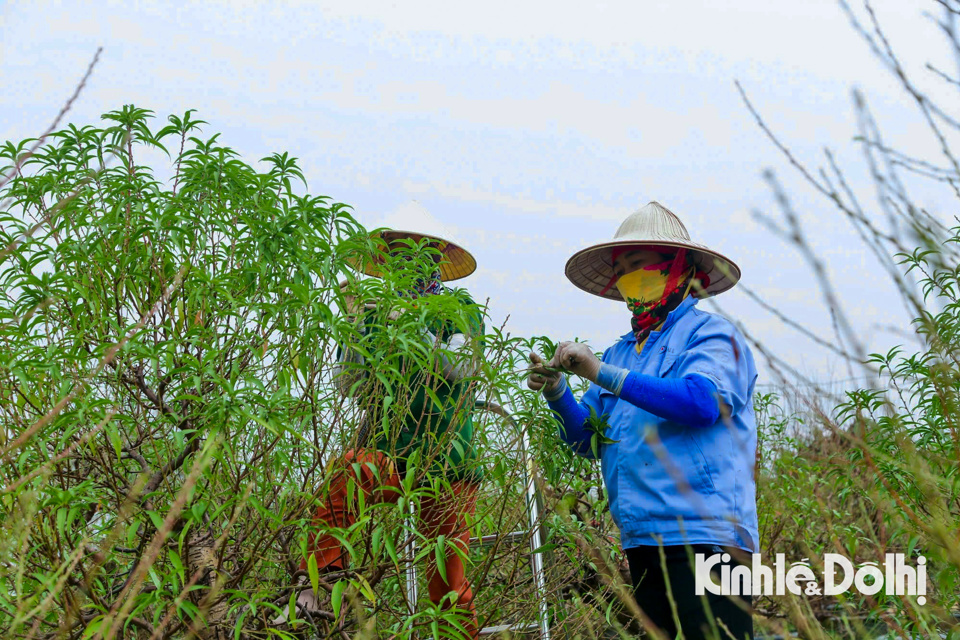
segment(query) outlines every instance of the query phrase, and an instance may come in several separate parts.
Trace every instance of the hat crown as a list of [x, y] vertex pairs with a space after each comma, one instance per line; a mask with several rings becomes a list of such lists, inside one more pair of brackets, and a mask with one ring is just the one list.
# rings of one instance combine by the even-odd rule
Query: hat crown
[[420, 203], [414, 199], [400, 206], [377, 222], [376, 226], [388, 229], [387, 234], [391, 231], [416, 234], [434, 237], [459, 244], [456, 237], [456, 231], [436, 217]]
[[690, 236], [685, 226], [676, 214], [657, 202], [652, 201], [639, 209], [622, 222], [614, 236], [614, 240], [657, 241], [690, 243]]

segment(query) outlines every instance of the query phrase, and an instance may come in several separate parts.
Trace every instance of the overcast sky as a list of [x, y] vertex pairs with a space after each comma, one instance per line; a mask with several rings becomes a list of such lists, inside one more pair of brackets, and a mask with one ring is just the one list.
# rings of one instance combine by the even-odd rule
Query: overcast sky
[[[814, 245], [826, 262], [851, 319], [870, 351], [884, 351], [905, 340], [883, 326], [909, 327], [909, 318], [869, 251], [825, 200], [816, 198], [762, 133], [739, 98], [733, 81], [738, 78], [768, 122], [803, 161], [820, 164], [828, 145], [868, 199], [851, 98], [854, 85], [865, 91], [889, 141], [936, 160], [936, 148], [913, 107], [852, 28], [838, 4], [829, 0], [709, 2], [350, 2], [330, 3], [105, 3], [0, 2], [0, 139], [21, 139], [43, 131], [82, 75], [97, 46], [105, 47], [100, 64], [68, 120], [93, 124], [101, 113], [132, 102], [164, 116], [191, 108], [250, 162], [278, 150], [299, 157], [312, 191], [351, 205], [360, 221], [372, 226], [414, 198], [450, 227], [479, 261], [479, 270], [461, 283], [481, 302], [489, 297], [495, 322], [507, 317], [513, 334], [586, 339], [599, 351], [630, 328], [625, 306], [580, 292], [562, 275], [565, 262], [578, 248], [612, 237], [621, 220], [652, 199], [680, 215], [694, 239], [712, 246], [740, 264], [743, 283], [826, 339], [833, 335], [829, 314], [802, 256], [751, 218], [753, 210], [780, 217], [761, 171], [772, 167], [786, 184]], [[843, 365], [734, 289], [715, 298], [720, 309], [804, 373], [820, 380], [848, 377]], [[950, 72], [956, 67], [934, 25], [920, 13], [936, 4], [885, 0], [873, 4], [911, 70], [933, 59]], [[945, 216], [953, 216], [943, 193], [919, 189], [915, 199]], [[754, 351], [762, 382], [773, 382], [761, 355]], [[699, 307], [717, 311], [707, 300]]]

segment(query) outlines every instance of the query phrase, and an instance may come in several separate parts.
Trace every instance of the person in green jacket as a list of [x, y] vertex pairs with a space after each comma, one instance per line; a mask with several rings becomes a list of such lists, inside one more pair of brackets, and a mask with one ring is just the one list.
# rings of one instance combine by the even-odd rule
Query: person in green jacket
[[[368, 303], [360, 305], [347, 295], [347, 315], [359, 324], [361, 338], [354, 344], [341, 345], [333, 380], [342, 394], [357, 397], [366, 414], [356, 444], [327, 469], [332, 474], [328, 490], [313, 520], [316, 529], [308, 536], [309, 549], [322, 573], [345, 569], [348, 557], [339, 541], [324, 530], [332, 527], [349, 528], [355, 521], [356, 499], [348, 497], [350, 480], [367, 502], [395, 502], [400, 496], [409, 461], [416, 459], [423, 485], [440, 476], [446, 481], [432, 484], [441, 490], [424, 492], [420, 502], [422, 531], [429, 539], [443, 535], [467, 553], [470, 536], [467, 518], [474, 514], [481, 473], [477, 465], [472, 412], [476, 399], [475, 386], [483, 345], [484, 326], [480, 309], [465, 291], [444, 286], [444, 282], [464, 277], [475, 271], [476, 261], [466, 250], [451, 241], [423, 233], [393, 230], [381, 233], [391, 260], [409, 287], [398, 294], [407, 299], [407, 310], [427, 296], [446, 296], [449, 300], [436, 299], [421, 306], [423, 320], [413, 333], [423, 341], [415, 359], [400, 357], [387, 326], [402, 319], [400, 305]], [[464, 625], [472, 639], [480, 637], [472, 593], [460, 555], [448, 546], [443, 573], [439, 570], [435, 555], [431, 555], [427, 571], [430, 601], [439, 604], [450, 591], [456, 592], [456, 606], [467, 613]], [[388, 394], [380, 376], [369, 374], [384, 362], [404, 381]], [[426, 270], [410, 248], [426, 238], [433, 251], [434, 262]], [[361, 268], [367, 275], [382, 276], [380, 264], [365, 264]], [[303, 592], [300, 602], [309, 608], [312, 592]], [[383, 321], [385, 307], [393, 309]], [[361, 353], [372, 354], [366, 364]]]

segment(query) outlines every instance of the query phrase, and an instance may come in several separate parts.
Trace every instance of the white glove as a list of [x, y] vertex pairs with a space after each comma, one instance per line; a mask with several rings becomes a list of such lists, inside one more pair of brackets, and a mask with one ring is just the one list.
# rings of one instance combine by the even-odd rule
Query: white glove
[[560, 342], [554, 356], [547, 365], [554, 367], [560, 367], [595, 383], [602, 363], [589, 346], [583, 343], [573, 342]]
[[541, 391], [546, 396], [551, 396], [556, 390], [563, 380], [561, 373], [547, 370], [542, 368], [543, 360], [540, 356], [534, 353], [529, 353], [529, 360], [533, 366], [529, 370], [527, 380], [527, 384], [530, 389], [536, 391]]

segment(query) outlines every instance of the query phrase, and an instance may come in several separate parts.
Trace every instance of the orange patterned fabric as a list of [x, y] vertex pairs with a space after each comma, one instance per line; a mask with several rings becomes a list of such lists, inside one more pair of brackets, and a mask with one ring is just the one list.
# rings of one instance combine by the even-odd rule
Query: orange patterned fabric
[[[356, 522], [357, 498], [350, 499], [348, 495], [348, 483], [352, 479], [358, 495], [362, 491], [366, 504], [386, 502], [393, 503], [400, 499], [401, 481], [393, 461], [382, 452], [366, 449], [348, 451], [345, 456], [331, 467], [333, 475], [326, 497], [313, 518], [314, 527], [308, 538], [308, 551], [315, 556], [320, 573], [341, 570], [348, 566], [349, 555], [337, 539], [323, 530], [334, 528], [347, 529]], [[435, 495], [428, 493], [421, 498], [420, 529], [428, 539], [436, 539], [441, 535], [467, 552], [471, 533], [466, 519], [475, 513], [478, 485], [464, 480], [450, 482], [449, 491]], [[471, 586], [465, 575], [465, 568], [460, 556], [452, 549], [448, 549], [445, 558], [446, 581], [438, 569], [436, 554], [430, 554], [427, 567], [428, 589], [431, 602], [439, 603], [448, 592], [457, 592], [456, 607], [464, 611], [466, 619], [460, 621], [473, 638], [479, 638], [479, 629]], [[301, 570], [307, 570], [307, 562], [305, 558], [300, 565]]]

